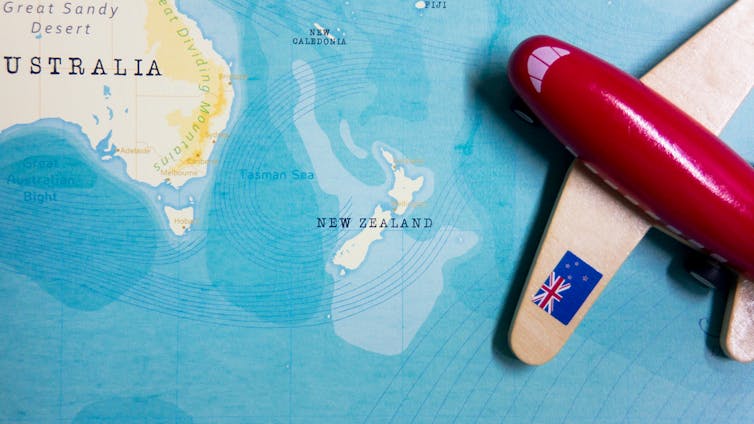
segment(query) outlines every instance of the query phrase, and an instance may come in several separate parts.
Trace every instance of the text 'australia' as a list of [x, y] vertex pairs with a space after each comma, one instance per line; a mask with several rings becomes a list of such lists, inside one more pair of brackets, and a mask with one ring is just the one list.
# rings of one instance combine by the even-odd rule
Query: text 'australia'
[[47, 57], [35, 56], [28, 58], [20, 56], [3, 56], [4, 62], [4, 72], [10, 75], [24, 73], [35, 75], [39, 74], [80, 76], [85, 75], [104, 76], [108, 75], [117, 76], [162, 76], [156, 60], [113, 58], [115, 59], [83, 59], [79, 57], [65, 57], [53, 56]]

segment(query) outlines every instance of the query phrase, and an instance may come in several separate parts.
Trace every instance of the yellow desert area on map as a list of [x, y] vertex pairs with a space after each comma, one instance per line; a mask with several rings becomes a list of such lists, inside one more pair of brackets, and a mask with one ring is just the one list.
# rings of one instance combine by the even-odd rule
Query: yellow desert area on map
[[108, 1], [73, 2], [67, 1], [27, 2], [3, 1], [0, 16], [0, 33], [5, 40], [15, 40], [3, 48], [0, 78], [6, 100], [14, 104], [0, 115], [0, 130], [19, 123], [30, 123], [47, 118], [57, 118], [78, 125], [93, 147], [109, 152], [102, 159], [120, 158], [125, 162], [127, 175], [135, 180], [154, 186], [166, 183], [178, 188], [191, 179], [206, 175], [209, 158], [218, 135], [228, 124], [234, 93], [229, 81], [230, 67], [219, 55], [194, 21], [177, 9], [174, 0], [135, 0], [118, 2]]

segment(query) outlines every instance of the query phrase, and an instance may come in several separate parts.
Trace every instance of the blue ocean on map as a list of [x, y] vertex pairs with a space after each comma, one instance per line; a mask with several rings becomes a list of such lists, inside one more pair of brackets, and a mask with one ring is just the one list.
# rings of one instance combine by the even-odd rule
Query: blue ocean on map
[[[95, 164], [91, 155], [85, 155], [75, 146], [88, 144], [74, 126], [55, 122], [45, 122], [37, 125], [19, 126], [4, 131], [2, 135], [3, 154], [0, 165], [2, 180], [3, 201], [0, 208], [4, 223], [0, 228], [0, 239], [16, 241], [0, 245], [0, 254], [5, 266], [32, 279], [51, 295], [69, 307], [86, 310], [96, 310], [116, 300], [137, 281], [147, 275], [154, 260], [157, 242], [155, 217], [135, 190], [124, 188], [110, 175]], [[108, 283], [104, 285], [103, 276], [107, 276]]]
[[[0, 338], [0, 423], [33, 422], [114, 423], [359, 422], [750, 422], [754, 414], [754, 369], [727, 359], [717, 343], [726, 296], [697, 287], [680, 265], [686, 249], [658, 232], [651, 232], [628, 259], [560, 354], [544, 367], [526, 367], [507, 348], [507, 333], [530, 262], [572, 157], [542, 128], [526, 126], [507, 109], [513, 94], [505, 76], [506, 58], [516, 44], [529, 35], [547, 31], [591, 50], [639, 76], [723, 8], [725, 2], [566, 2], [558, 5], [533, 2], [386, 1], [296, 2], [175, 0], [175, 8], [190, 17], [230, 68], [234, 101], [227, 126], [219, 133], [204, 175], [176, 188], [166, 181], [154, 186], [129, 177], [115, 131], [91, 141], [78, 124], [54, 117], [16, 123], [0, 132]], [[754, 157], [750, 121], [754, 108], [750, 98], [722, 136], [746, 157]], [[177, 234], [165, 207], [194, 210], [185, 233]], [[137, 115], [137, 106], [91, 113], [92, 122], [103, 126], [116, 114]], [[119, 96], [116, 85], [103, 80], [96, 93], [109, 99]]]

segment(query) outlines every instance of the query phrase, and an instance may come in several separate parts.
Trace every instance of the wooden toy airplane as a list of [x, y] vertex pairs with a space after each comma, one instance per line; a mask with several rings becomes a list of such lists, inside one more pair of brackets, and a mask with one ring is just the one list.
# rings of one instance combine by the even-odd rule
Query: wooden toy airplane
[[[512, 350], [525, 364], [543, 364], [557, 354], [626, 258], [653, 225], [738, 272], [739, 277], [731, 290], [721, 340], [722, 349], [733, 359], [744, 362], [754, 360], [754, 266], [754, 168], [716, 137], [754, 85], [754, 0], [741, 0], [734, 4], [639, 80], [571, 45], [547, 36], [533, 37], [521, 43], [511, 56], [508, 73], [511, 83], [533, 114], [577, 157], [566, 178], [520, 298], [508, 337]], [[520, 110], [523, 118], [534, 119]]]

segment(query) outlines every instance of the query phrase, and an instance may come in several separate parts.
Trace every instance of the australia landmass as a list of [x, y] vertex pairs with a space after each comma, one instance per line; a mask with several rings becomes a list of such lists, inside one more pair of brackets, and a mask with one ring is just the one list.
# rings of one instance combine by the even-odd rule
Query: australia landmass
[[45, 118], [57, 118], [78, 125], [95, 150], [108, 153], [100, 155], [103, 160], [122, 159], [126, 165], [126, 173], [133, 180], [155, 186], [166, 183], [178, 189], [191, 179], [206, 176], [210, 156], [219, 135], [228, 124], [234, 93], [230, 80], [230, 66], [216, 51], [195, 22], [176, 7], [175, 0], [126, 1], [99, 14], [97, 9], [68, 10], [64, 1], [45, 2], [45, 7], [14, 7], [0, 15], [0, 33], [5, 40], [14, 40], [1, 49], [0, 82], [7, 100], [0, 118], [0, 131], [16, 124], [32, 123]]

